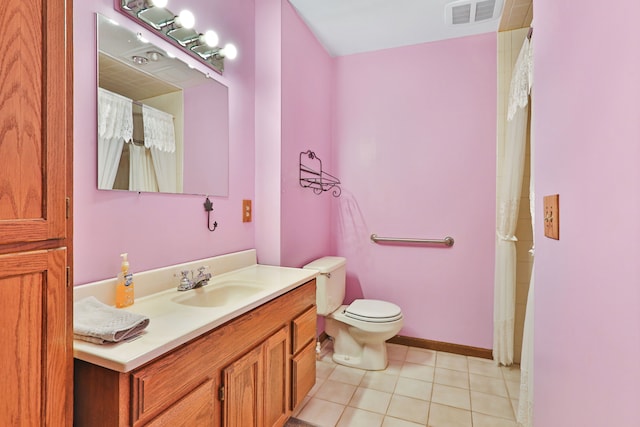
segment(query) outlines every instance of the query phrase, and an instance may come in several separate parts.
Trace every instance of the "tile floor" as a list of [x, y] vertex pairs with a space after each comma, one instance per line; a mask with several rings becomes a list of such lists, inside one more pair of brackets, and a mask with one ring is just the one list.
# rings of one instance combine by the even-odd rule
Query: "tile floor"
[[520, 372], [517, 367], [512, 368], [498, 367], [489, 360], [393, 344], [388, 344], [389, 365], [385, 371], [366, 371], [335, 364], [331, 358], [331, 343], [323, 349], [317, 364], [317, 382], [294, 416], [303, 421], [322, 427], [486, 427], [516, 427], [515, 415], [519, 390]]

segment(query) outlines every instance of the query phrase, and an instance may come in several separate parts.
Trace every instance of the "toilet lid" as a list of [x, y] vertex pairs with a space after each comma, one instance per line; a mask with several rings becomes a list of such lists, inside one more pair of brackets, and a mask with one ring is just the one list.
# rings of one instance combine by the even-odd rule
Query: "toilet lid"
[[400, 307], [392, 303], [386, 301], [362, 299], [356, 299], [345, 309], [345, 315], [348, 317], [363, 321], [380, 323], [396, 321], [402, 318], [402, 313]]

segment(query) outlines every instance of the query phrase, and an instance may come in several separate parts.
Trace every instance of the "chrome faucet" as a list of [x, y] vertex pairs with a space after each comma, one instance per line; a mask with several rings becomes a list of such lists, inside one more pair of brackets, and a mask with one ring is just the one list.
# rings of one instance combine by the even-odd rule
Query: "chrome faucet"
[[205, 271], [209, 268], [206, 266], [205, 266], [198, 268], [198, 272], [197, 276], [193, 279], [194, 285], [195, 288], [200, 287], [206, 285], [211, 278], [212, 274], [208, 272], [206, 274]]
[[181, 275], [180, 282], [177, 288], [178, 291], [184, 291], [193, 289], [201, 287], [206, 285], [211, 278], [213, 274], [204, 271], [209, 267], [204, 266], [197, 269], [197, 274], [194, 278], [194, 271], [184, 270], [180, 272]]

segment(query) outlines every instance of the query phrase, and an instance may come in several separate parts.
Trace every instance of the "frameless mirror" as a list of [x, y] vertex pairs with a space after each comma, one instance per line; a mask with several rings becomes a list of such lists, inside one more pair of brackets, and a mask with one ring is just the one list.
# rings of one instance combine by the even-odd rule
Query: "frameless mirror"
[[140, 35], [120, 26], [113, 20], [97, 14], [98, 64], [98, 189], [104, 189], [228, 196], [228, 88], [222, 84], [174, 57], [161, 47], [151, 44]]

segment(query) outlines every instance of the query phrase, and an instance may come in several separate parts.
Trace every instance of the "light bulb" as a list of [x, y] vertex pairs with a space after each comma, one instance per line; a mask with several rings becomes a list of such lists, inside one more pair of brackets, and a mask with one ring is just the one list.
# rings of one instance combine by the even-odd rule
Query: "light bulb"
[[183, 9], [175, 19], [175, 23], [181, 27], [188, 29], [192, 29], [194, 27], [195, 23], [195, 18], [192, 12]]
[[212, 30], [207, 30], [209, 31], [206, 31], [202, 38], [204, 42], [205, 43], [210, 47], [214, 47], [218, 45], [219, 40], [218, 36], [216, 32]]
[[237, 49], [234, 44], [228, 43], [227, 43], [221, 51], [221, 55], [228, 59], [232, 60], [236, 58], [238, 53]]
[[151, 0], [151, 2], [155, 7], [164, 8], [167, 6], [168, 0]]

